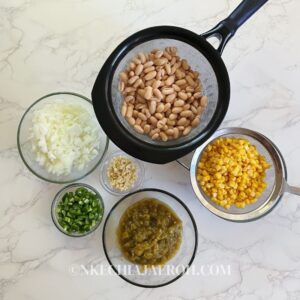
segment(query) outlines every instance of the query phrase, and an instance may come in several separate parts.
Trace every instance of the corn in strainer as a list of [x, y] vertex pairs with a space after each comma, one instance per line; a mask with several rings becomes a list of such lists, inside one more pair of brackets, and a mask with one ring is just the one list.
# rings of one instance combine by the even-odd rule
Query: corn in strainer
[[[257, 132], [248, 129], [240, 128], [226, 128], [219, 130], [204, 144], [197, 148], [193, 156], [190, 169], [191, 182], [195, 193], [202, 204], [214, 214], [224, 219], [237, 222], [243, 222], [255, 220], [269, 213], [279, 202], [286, 191], [300, 196], [300, 188], [290, 186], [287, 182], [287, 168], [283, 157], [279, 150], [273, 142], [263, 135]], [[264, 155], [267, 161], [271, 166], [266, 172], [266, 179], [267, 187], [256, 203], [251, 204], [242, 209], [232, 205], [230, 209], [226, 209], [214, 203], [204, 192], [201, 188], [196, 179], [197, 167], [204, 149], [209, 144], [216, 139], [221, 137], [238, 138], [243, 138], [249, 140], [251, 144], [255, 145], [260, 154]]]

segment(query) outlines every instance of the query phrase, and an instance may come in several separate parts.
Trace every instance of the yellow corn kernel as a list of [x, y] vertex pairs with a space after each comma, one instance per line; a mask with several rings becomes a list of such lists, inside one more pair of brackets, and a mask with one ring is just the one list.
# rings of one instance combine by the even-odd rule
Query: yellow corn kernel
[[266, 171], [270, 166], [265, 157], [259, 154], [255, 146], [250, 144], [250, 142], [244, 139], [232, 138], [220, 138], [215, 140], [205, 148], [202, 154], [201, 159], [197, 167], [197, 181], [207, 195], [217, 204], [228, 209], [233, 205], [239, 208], [243, 208], [247, 205], [255, 202], [260, 195], [265, 190], [266, 186], [265, 179], [266, 175]]

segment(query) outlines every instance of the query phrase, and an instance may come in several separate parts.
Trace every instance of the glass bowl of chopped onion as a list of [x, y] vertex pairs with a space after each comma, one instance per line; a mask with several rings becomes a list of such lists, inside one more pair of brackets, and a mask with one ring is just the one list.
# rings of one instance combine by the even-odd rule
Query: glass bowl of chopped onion
[[29, 170], [41, 179], [55, 183], [68, 183], [76, 181], [90, 174], [101, 162], [107, 150], [109, 141], [96, 119], [91, 101], [87, 98], [78, 94], [67, 92], [60, 92], [47, 95], [39, 99], [30, 106], [23, 115], [18, 128], [17, 138], [18, 150], [23, 161]]
[[144, 179], [145, 170], [142, 162], [136, 159], [131, 156], [120, 150], [118, 150], [113, 152], [106, 157], [101, 164], [100, 169], [100, 181], [105, 190], [114, 195], [124, 195], [137, 189], [140, 187]]

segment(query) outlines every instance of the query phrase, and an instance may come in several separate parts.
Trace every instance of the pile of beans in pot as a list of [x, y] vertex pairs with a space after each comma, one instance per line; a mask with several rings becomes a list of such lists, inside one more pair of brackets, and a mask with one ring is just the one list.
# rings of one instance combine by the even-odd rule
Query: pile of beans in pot
[[208, 101], [207, 97], [202, 94], [202, 85], [199, 77], [199, 73], [193, 70], [185, 59], [181, 59], [175, 47], [168, 47], [163, 50], [158, 49], [154, 49], [149, 53], [139, 53], [128, 65], [127, 69], [120, 73], [119, 89], [123, 96], [123, 102], [121, 108], [122, 115], [133, 128], [140, 134], [147, 134], [154, 140], [159, 140], [166, 141], [175, 139], [189, 134], [193, 128], [198, 126], [200, 122], [200, 117], [206, 106]]

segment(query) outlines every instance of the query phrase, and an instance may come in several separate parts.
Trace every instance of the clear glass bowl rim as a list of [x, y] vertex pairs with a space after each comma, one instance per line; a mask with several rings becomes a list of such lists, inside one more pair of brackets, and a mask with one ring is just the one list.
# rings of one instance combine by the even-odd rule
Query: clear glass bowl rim
[[[98, 191], [93, 187], [90, 185], [83, 183], [73, 183], [66, 186], [65, 186], [57, 192], [52, 202], [51, 209], [51, 217], [54, 224], [59, 231], [68, 236], [73, 237], [82, 237], [90, 234], [96, 230], [100, 225], [102, 222], [104, 218], [105, 208], [104, 203], [102, 197]], [[61, 198], [60, 196], [63, 192], [76, 187], [84, 187], [90, 190], [95, 193], [98, 197], [100, 204], [101, 205], [103, 209], [103, 213], [101, 218], [95, 226], [89, 231], [85, 233], [77, 235], [71, 234], [70, 234], [63, 230], [56, 220], [55, 211], [56, 208], [58, 203]]]
[[18, 151], [23, 162], [30, 172], [31, 172], [36, 176], [41, 179], [48, 182], [60, 184], [65, 184], [74, 182], [84, 178], [85, 177], [93, 172], [99, 165], [103, 159], [108, 149], [109, 144], [109, 140], [107, 136], [106, 137], [106, 144], [103, 152], [101, 156], [98, 161], [93, 168], [91, 168], [88, 172], [77, 178], [75, 178], [71, 180], [62, 181], [52, 180], [44, 177], [35, 172], [26, 161], [23, 155], [20, 143], [20, 134], [22, 125], [24, 120], [26, 116], [33, 107], [42, 100], [52, 96], [59, 95], [69, 95], [78, 97], [86, 101], [92, 105], [93, 107], [92, 101], [86, 97], [79, 94], [78, 93], [68, 92], [62, 91], [64, 92], [56, 92], [48, 94], [40, 98], [31, 104], [26, 110], [22, 116], [22, 117], [19, 123], [17, 133], [17, 143]]
[[[174, 282], [184, 275], [189, 268], [192, 264], [195, 258], [198, 246], [198, 231], [196, 223], [194, 218], [190, 210], [184, 202], [177, 197], [171, 193], [160, 189], [152, 188], [145, 188], [130, 193], [121, 198], [118, 202], [115, 203], [107, 215], [103, 226], [102, 237], [102, 242], [105, 255], [110, 265], [116, 274], [124, 280], [129, 283], [139, 287], [148, 288], [156, 288], [168, 285]], [[182, 272], [174, 278], [162, 284], [152, 285], [147, 285], [139, 284], [130, 280], [124, 276], [120, 274], [111, 261], [109, 257], [105, 242], [105, 232], [108, 219], [111, 217], [114, 211], [118, 205], [132, 195], [142, 192], [146, 192], [147, 191], [152, 191], [156, 192], [163, 193], [171, 197], [181, 205], [185, 209], [189, 216], [191, 220], [195, 234], [195, 244], [191, 258], [188, 264]]]
[[[136, 190], [143, 184], [145, 177], [145, 167], [143, 163], [143, 162], [120, 149], [116, 149], [110, 153], [106, 153], [105, 158], [101, 161], [99, 178], [100, 176], [100, 182], [104, 189], [109, 193], [116, 196], [123, 196], [132, 192]], [[140, 178], [138, 178], [132, 187], [125, 191], [118, 191], [118, 190], [111, 187], [107, 184], [105, 182], [105, 178], [107, 178], [107, 175], [103, 173], [103, 172], [105, 168], [105, 163], [110, 161], [115, 157], [120, 155], [121, 157], [122, 155], [128, 157], [136, 164], [138, 169], [139, 169], [140, 174]]]

